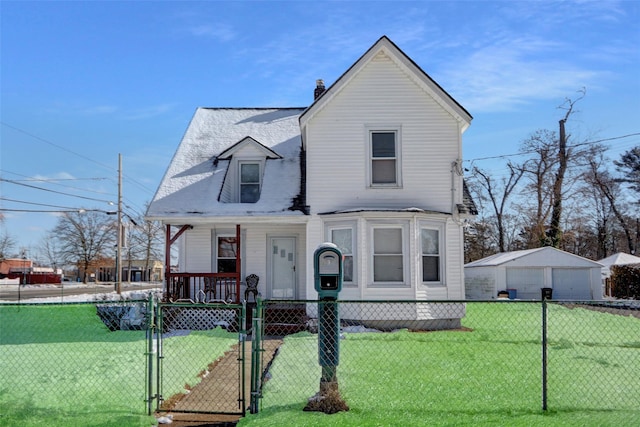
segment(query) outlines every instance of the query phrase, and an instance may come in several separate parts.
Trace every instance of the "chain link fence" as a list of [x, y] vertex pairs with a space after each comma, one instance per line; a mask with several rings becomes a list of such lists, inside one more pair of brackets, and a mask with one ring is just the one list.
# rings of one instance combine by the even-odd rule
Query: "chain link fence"
[[166, 304], [149, 301], [29, 304], [0, 304], [0, 425], [35, 425], [43, 419], [64, 419], [68, 425], [90, 424], [86, 420], [108, 414], [123, 417], [122, 425], [131, 425], [131, 415], [142, 417], [154, 410], [242, 414], [249, 405], [252, 413], [267, 408], [298, 407], [318, 392], [323, 381], [335, 381], [345, 402], [373, 412], [382, 406], [406, 413], [408, 424], [426, 410], [434, 412], [451, 408], [472, 413], [481, 407], [500, 414], [547, 409], [561, 411], [636, 411], [640, 404], [640, 315], [638, 307], [613, 306], [598, 302], [541, 301], [447, 302], [387, 301], [259, 301], [252, 319], [247, 326], [244, 306], [220, 304]]
[[63, 422], [80, 426], [88, 419], [121, 417], [132, 422], [130, 415], [144, 416], [147, 411], [147, 394], [148, 334], [151, 316], [150, 301], [127, 301], [96, 303], [0, 304], [0, 425], [45, 425], [59, 425]]
[[247, 401], [250, 361], [245, 363], [245, 308], [241, 305], [213, 304], [158, 304], [158, 320], [157, 377], [158, 391], [157, 409], [161, 411], [199, 413], [210, 413], [243, 414], [246, 409]]
[[480, 407], [504, 413], [545, 409], [572, 411], [595, 410], [636, 410], [640, 405], [640, 312], [631, 308], [608, 310], [592, 302], [508, 301], [487, 302], [347, 301], [343, 302], [291, 301], [264, 301], [258, 305], [256, 316], [262, 318], [262, 342], [284, 337], [276, 357], [263, 362], [266, 371], [254, 386], [261, 387], [262, 400], [253, 409], [295, 405], [309, 400], [333, 373], [345, 402], [357, 402], [360, 408], [381, 404], [403, 408], [410, 414], [418, 410], [438, 410], [442, 405], [462, 411], [473, 411]]

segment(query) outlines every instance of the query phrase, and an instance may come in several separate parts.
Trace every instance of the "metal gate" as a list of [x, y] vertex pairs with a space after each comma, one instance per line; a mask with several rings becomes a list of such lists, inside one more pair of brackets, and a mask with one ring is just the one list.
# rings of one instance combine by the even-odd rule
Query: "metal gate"
[[[156, 363], [149, 363], [149, 388], [157, 390], [151, 394], [156, 400], [156, 411], [245, 415], [248, 404], [248, 395], [250, 372], [245, 372], [246, 359], [250, 359], [250, 348], [246, 349], [249, 356], [245, 357], [245, 307], [241, 305], [218, 303], [213, 304], [179, 303], [158, 303], [156, 311], [156, 331], [149, 343], [150, 352], [156, 355]], [[151, 372], [156, 365], [155, 375]]]

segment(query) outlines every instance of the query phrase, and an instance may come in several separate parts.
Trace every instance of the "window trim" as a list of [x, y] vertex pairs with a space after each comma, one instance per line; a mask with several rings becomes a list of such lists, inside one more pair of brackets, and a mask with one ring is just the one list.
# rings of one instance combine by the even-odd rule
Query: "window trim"
[[[236, 234], [231, 232], [227, 233], [225, 232], [223, 233], [215, 233], [214, 244], [214, 253], [213, 272], [219, 273], [219, 260], [222, 259], [227, 260], [232, 258], [219, 258], [219, 238], [236, 238]], [[235, 242], [236, 252], [239, 250], [237, 242]]]
[[357, 246], [358, 239], [357, 236], [357, 221], [343, 221], [341, 222], [331, 222], [325, 224], [325, 237], [327, 242], [333, 242], [332, 233], [335, 230], [342, 230], [347, 229], [351, 230], [352, 250], [351, 255], [353, 263], [352, 281], [343, 281], [343, 285], [346, 287], [358, 287], [358, 269]]
[[[445, 228], [443, 224], [434, 223], [432, 222], [420, 221], [419, 223], [417, 239], [418, 239], [417, 246], [419, 249], [419, 261], [418, 266], [420, 281], [423, 285], [446, 285], [445, 276], [445, 268], [446, 264], [444, 259], [446, 255], [444, 234], [445, 232]], [[438, 255], [439, 279], [435, 281], [425, 281], [423, 274], [423, 259], [422, 230], [434, 230], [438, 232]]]
[[[409, 221], [401, 222], [369, 222], [367, 226], [369, 239], [369, 251], [368, 258], [370, 267], [368, 268], [369, 274], [368, 282], [370, 287], [379, 288], [406, 288], [411, 287], [410, 268], [409, 228]], [[374, 248], [375, 242], [374, 229], [400, 229], [402, 241], [402, 266], [403, 276], [402, 281], [382, 281], [376, 282], [374, 276], [375, 254]]]
[[[397, 125], [379, 126], [367, 125], [365, 128], [367, 153], [366, 158], [367, 184], [368, 188], [372, 188], [376, 189], [383, 188], [402, 188], [402, 154], [401, 145], [402, 137], [401, 126]], [[393, 133], [395, 136], [395, 175], [396, 173], [395, 182], [391, 183], [373, 183], [373, 164], [374, 160], [373, 155], [373, 133]]]
[[[262, 187], [263, 161], [259, 160], [251, 159], [238, 159], [237, 164], [237, 199], [238, 203], [256, 203], [260, 200]], [[258, 165], [258, 199], [254, 202], [242, 202], [242, 188], [243, 184], [242, 177], [242, 165]], [[250, 184], [256, 184], [255, 182]]]

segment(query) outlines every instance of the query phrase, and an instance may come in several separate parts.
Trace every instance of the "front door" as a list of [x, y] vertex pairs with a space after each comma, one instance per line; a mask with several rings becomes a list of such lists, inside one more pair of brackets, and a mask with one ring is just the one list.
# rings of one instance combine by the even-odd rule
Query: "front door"
[[270, 242], [271, 268], [270, 282], [271, 286], [271, 298], [276, 299], [296, 299], [296, 239], [293, 237], [271, 237]]

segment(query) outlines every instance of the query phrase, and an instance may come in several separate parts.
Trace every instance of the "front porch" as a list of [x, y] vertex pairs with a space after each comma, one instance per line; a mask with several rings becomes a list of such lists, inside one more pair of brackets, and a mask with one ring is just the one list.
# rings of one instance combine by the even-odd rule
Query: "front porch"
[[184, 301], [202, 303], [219, 302], [239, 304], [241, 300], [240, 296], [241, 278], [240, 242], [241, 236], [239, 223], [235, 228], [235, 239], [229, 239], [229, 248], [232, 254], [231, 263], [226, 272], [172, 272], [170, 266], [170, 259], [171, 247], [183, 233], [193, 228], [193, 225], [182, 225], [176, 233], [172, 236], [170, 224], [166, 224], [165, 257], [166, 270], [165, 277], [164, 300], [173, 302]]
[[222, 302], [239, 304], [241, 300], [240, 295], [240, 290], [241, 282], [239, 273], [194, 273], [181, 272], [177, 273], [167, 273], [166, 278], [166, 286], [164, 296], [165, 301]]

